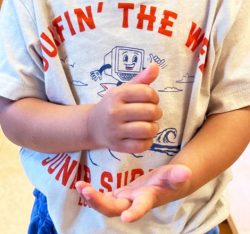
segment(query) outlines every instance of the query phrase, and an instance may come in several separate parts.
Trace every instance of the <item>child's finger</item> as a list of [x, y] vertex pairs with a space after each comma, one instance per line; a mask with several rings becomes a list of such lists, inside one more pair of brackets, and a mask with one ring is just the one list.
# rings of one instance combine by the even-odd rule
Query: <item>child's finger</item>
[[169, 168], [168, 169], [166, 173], [162, 176], [162, 177], [163, 182], [165, 180], [167, 185], [171, 188], [174, 189], [176, 189], [177, 188], [179, 184], [186, 182], [191, 177], [192, 173], [192, 171], [187, 167], [183, 165], [168, 165]]
[[80, 187], [78, 182], [76, 186], [77, 190], [86, 202], [88, 206], [105, 215], [110, 217], [119, 216], [124, 210], [128, 209], [131, 204], [130, 200], [124, 199], [118, 199], [112, 196], [112, 193], [102, 193], [96, 190], [89, 184], [88, 186], [84, 186], [82, 190], [80, 190]]
[[84, 181], [77, 181], [75, 184], [75, 186], [78, 192], [81, 193], [82, 189], [88, 186], [92, 186], [90, 184]]
[[75, 183], [75, 187], [81, 197], [83, 201], [87, 204], [87, 202], [84, 196], [83, 196], [81, 191], [85, 188], [89, 186], [92, 186], [88, 183], [83, 181], [79, 181]]
[[141, 194], [141, 195], [136, 197], [131, 206], [130, 208], [122, 212], [121, 216], [121, 220], [124, 222], [132, 222], [136, 221], [144, 216], [147, 212], [153, 208], [154, 204], [154, 200], [151, 194], [149, 193], [144, 193], [146, 194]]
[[125, 105], [122, 111], [122, 119], [124, 122], [139, 121], [150, 121], [150, 122], [159, 120], [162, 117], [163, 113], [161, 108], [157, 105], [155, 105], [151, 103], [130, 103], [129, 105]]
[[152, 63], [144, 70], [132, 79], [131, 81], [127, 82], [127, 84], [146, 84], [148, 85], [152, 83], [157, 77], [159, 73], [159, 69], [160, 70], [158, 65], [154, 63]]
[[102, 193], [98, 191], [97, 191], [92, 187], [88, 187], [85, 189], [83, 189], [82, 193], [90, 207], [107, 216], [110, 217], [118, 216], [126, 209], [131, 205], [130, 201], [126, 199], [118, 199], [113, 197], [111, 193]]
[[[117, 87], [116, 91], [117, 90], [121, 90], [123, 91], [119, 93], [119, 97], [123, 103], [149, 103], [156, 104], [156, 106], [159, 102], [159, 96], [157, 92], [153, 89], [147, 85], [137, 83], [139, 84], [136, 84], [128, 86], [127, 84], [126, 88], [124, 84], [124, 86]], [[114, 92], [116, 96], [118, 94]]]

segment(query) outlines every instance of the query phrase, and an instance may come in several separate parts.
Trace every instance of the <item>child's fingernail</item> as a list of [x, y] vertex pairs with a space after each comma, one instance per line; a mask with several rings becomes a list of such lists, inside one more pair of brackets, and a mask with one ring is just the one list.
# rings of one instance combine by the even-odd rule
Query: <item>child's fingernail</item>
[[82, 189], [80, 185], [80, 182], [76, 182], [75, 185], [75, 187], [78, 193], [81, 193]]
[[85, 199], [89, 200], [91, 197], [91, 189], [89, 188], [85, 188], [80, 192], [82, 192], [82, 196], [83, 195]]
[[121, 216], [121, 220], [124, 222], [128, 222], [127, 223], [131, 221], [129, 212], [127, 211], [123, 211], [125, 212], [122, 212]]

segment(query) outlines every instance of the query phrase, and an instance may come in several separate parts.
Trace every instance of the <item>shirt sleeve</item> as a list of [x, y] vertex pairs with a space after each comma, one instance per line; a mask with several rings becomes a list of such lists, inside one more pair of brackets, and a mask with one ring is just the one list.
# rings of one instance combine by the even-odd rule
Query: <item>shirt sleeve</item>
[[[226, 112], [246, 107], [250, 105], [250, 45], [249, 41], [250, 35], [250, 21], [249, 17], [250, 1], [246, 0], [242, 0], [242, 2], [237, 15], [232, 23], [230, 30], [226, 34], [220, 46], [216, 52], [216, 56], [218, 57], [217, 63], [211, 87], [211, 93], [208, 109], [208, 115]], [[220, 24], [217, 29], [218, 39], [224, 30], [223, 21], [222, 19]], [[224, 26], [228, 20], [229, 21], [224, 15]], [[231, 15], [227, 15], [228, 18]]]
[[13, 100], [17, 100], [26, 97], [36, 97], [42, 99], [46, 99], [43, 71], [43, 67], [39, 39], [34, 19], [22, 1], [10, 0], [5, 0], [0, 13], [0, 96]]

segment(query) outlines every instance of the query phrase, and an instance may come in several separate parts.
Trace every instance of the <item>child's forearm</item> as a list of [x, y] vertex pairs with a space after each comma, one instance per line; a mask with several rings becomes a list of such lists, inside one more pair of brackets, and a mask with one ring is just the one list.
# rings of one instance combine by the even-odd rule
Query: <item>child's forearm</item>
[[151, 64], [144, 70], [131, 80], [124, 85], [119, 86], [110, 90], [105, 95], [98, 103], [91, 105], [80, 105], [70, 106], [58, 105], [34, 98], [26, 98], [13, 102], [0, 97], [0, 123], [7, 137], [16, 144], [39, 151], [52, 153], [75, 151], [100, 148], [108, 148], [116, 151], [138, 153], [147, 150], [152, 144], [154, 136], [158, 133], [159, 127], [156, 122], [161, 118], [162, 114], [161, 108], [158, 106], [159, 100], [157, 92], [149, 86], [157, 77], [159, 72], [159, 66], [156, 64]]
[[64, 106], [51, 103], [41, 100], [33, 98], [26, 98], [15, 102], [11, 102], [1, 98], [1, 126], [6, 136], [13, 142], [18, 145], [30, 148], [38, 151], [51, 153], [54, 152], [65, 152], [81, 150], [83, 149], [98, 148], [98, 146], [88, 138], [87, 119], [88, 113], [93, 105]]
[[249, 107], [226, 113], [213, 115], [208, 118], [204, 125], [190, 143], [187, 144], [184, 148], [171, 162], [171, 164], [183, 164], [189, 167], [192, 171], [192, 178], [186, 187], [186, 193], [191, 193], [209, 181], [217, 176], [233, 164], [238, 158], [246, 147], [250, 140], [250, 109]]

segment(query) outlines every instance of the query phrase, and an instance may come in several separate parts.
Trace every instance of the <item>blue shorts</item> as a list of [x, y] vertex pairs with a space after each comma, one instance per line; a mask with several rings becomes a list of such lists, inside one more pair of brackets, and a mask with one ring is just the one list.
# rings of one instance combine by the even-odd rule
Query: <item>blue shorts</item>
[[205, 234], [219, 234], [220, 233], [219, 228], [217, 225], [216, 227], [211, 230]]
[[41, 192], [36, 189], [35, 189], [33, 193], [35, 197], [35, 201], [33, 207], [31, 216], [30, 223], [28, 230], [28, 234], [57, 234], [53, 223], [49, 215], [47, 208], [47, 202], [46, 198]]
[[[28, 231], [28, 234], [57, 234], [56, 230], [52, 221], [49, 215], [47, 207], [47, 202], [46, 198], [41, 192], [36, 189], [35, 189], [33, 193], [35, 197], [35, 200], [34, 205], [32, 211], [30, 223]], [[205, 234], [219, 234], [219, 229], [220, 228], [216, 227], [214, 228]]]

